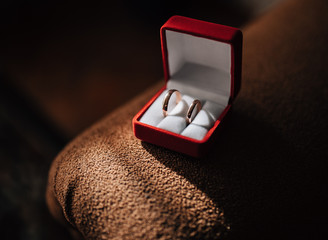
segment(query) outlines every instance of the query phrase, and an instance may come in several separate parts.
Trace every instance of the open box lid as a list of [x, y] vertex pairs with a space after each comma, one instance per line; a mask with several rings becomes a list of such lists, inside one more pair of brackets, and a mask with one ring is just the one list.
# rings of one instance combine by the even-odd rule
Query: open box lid
[[161, 36], [163, 63], [165, 80], [167, 81], [167, 88], [171, 88], [179, 89], [182, 93], [190, 95], [200, 99], [210, 100], [225, 105], [230, 104], [239, 92], [241, 79], [242, 34], [239, 29], [180, 16], [173, 16], [161, 27]]

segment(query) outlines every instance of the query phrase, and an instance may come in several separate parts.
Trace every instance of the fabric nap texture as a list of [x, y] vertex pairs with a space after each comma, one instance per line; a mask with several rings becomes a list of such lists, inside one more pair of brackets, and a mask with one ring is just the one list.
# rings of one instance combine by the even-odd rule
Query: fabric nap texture
[[230, 121], [208, 156], [202, 159], [195, 159], [140, 141], [133, 136], [131, 119], [164, 83], [161, 82], [109, 115], [87, 130], [66, 146], [53, 162], [49, 175], [47, 198], [50, 211], [58, 219], [87, 239], [306, 239], [324, 239], [326, 216], [323, 211], [327, 201], [326, 174], [328, 119], [328, 47], [328, 2], [323, 0], [290, 0], [283, 3], [245, 28], [244, 35], [243, 79], [241, 92], [235, 102]]

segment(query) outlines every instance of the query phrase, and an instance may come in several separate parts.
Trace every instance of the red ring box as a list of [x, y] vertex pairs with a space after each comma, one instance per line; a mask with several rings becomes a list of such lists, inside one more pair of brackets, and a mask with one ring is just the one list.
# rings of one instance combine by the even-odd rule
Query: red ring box
[[[227, 115], [231, 110], [231, 106], [239, 91], [241, 83], [242, 33], [239, 29], [180, 16], [172, 16], [161, 28], [161, 39], [163, 63], [165, 80], [165, 85], [136, 115], [133, 119], [133, 130], [136, 137], [144, 141], [195, 157], [201, 157], [205, 155], [216, 140], [219, 132]], [[171, 110], [172, 114], [165, 118], [162, 113], [162, 103], [165, 93], [168, 89], [178, 89], [184, 97], [182, 101]], [[193, 99], [200, 99], [204, 105], [202, 111], [197, 114], [189, 125], [184, 122], [184, 114], [188, 106]]]

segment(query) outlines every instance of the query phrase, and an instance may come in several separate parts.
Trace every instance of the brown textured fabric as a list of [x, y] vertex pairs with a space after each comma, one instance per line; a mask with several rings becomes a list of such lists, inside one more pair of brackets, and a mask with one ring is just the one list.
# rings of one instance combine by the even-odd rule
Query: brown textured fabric
[[88, 239], [213, 239], [224, 237], [231, 239], [244, 239], [248, 237], [263, 239], [283, 238], [296, 239], [319, 239], [324, 230], [324, 216], [322, 209], [327, 198], [325, 185], [325, 161], [328, 156], [326, 148], [328, 114], [328, 71], [327, 67], [328, 55], [326, 44], [328, 40], [328, 3], [323, 0], [290, 0], [282, 4], [244, 29], [243, 87], [235, 103], [230, 123], [221, 134], [221, 138], [207, 157], [203, 159], [195, 159], [140, 141], [133, 136], [131, 119], [163, 83], [162, 82], [115, 111], [72, 141], [55, 159], [50, 170], [47, 197], [50, 210], [54, 216], [65, 222]]

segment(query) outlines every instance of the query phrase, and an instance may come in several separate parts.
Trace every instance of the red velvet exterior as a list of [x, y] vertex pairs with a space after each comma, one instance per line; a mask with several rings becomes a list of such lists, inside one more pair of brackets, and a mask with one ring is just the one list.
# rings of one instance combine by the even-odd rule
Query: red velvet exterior
[[210, 147], [217, 137], [223, 123], [231, 109], [231, 105], [234, 99], [240, 90], [241, 80], [242, 39], [242, 34], [240, 30], [235, 28], [179, 16], [173, 16], [161, 27], [161, 37], [163, 64], [165, 80], [168, 81], [170, 79], [170, 75], [167, 54], [165, 31], [170, 30], [205, 38], [217, 41], [229, 43], [231, 47], [231, 92], [229, 104], [212, 127], [201, 141], [193, 139], [155, 127], [142, 123], [139, 120], [144, 113], [156, 99], [166, 88], [165, 86], [143, 107], [133, 119], [133, 129], [136, 137], [147, 142], [195, 157], [200, 157], [205, 155], [208, 151]]

